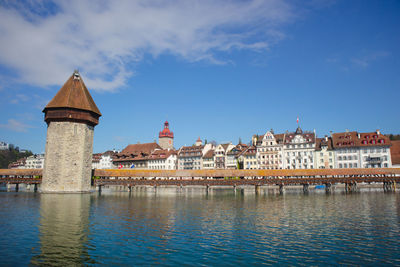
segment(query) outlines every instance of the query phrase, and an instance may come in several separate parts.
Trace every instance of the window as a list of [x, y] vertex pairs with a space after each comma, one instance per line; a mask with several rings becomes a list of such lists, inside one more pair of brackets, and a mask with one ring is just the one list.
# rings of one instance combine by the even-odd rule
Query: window
[[344, 168], [347, 168], [347, 163], [344, 163]]
[[340, 162], [339, 167], [340, 168], [342, 168], [342, 164]]
[[354, 168], [357, 168], [357, 163], [354, 163]]
[[349, 162], [349, 168], [352, 168], [353, 167], [351, 162], [350, 164]]

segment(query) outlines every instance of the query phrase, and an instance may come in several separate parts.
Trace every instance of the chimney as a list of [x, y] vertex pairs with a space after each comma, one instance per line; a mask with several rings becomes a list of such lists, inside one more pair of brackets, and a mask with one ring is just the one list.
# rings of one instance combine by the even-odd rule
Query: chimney
[[360, 139], [360, 133], [357, 133], [358, 139]]
[[328, 136], [326, 134], [325, 136], [325, 140], [327, 143], [328, 139]]
[[376, 132], [379, 136], [381, 134], [379, 129], [377, 129]]

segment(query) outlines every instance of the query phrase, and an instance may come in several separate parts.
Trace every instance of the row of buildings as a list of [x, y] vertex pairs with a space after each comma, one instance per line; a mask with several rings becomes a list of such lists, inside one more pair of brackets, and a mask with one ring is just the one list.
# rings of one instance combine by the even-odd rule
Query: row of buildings
[[[319, 139], [314, 131], [303, 131], [299, 126], [294, 132], [276, 133], [272, 130], [268, 131], [264, 134], [254, 135], [248, 145], [240, 143], [236, 145], [231, 143], [217, 144], [204, 143], [199, 139], [191, 146], [184, 146], [176, 150], [173, 147], [173, 134], [169, 127], [169, 123], [165, 122], [163, 131], [159, 132], [159, 142], [129, 145], [119, 153], [115, 153], [113, 161], [114, 167], [121, 168], [197, 170], [198, 169], [311, 169], [356, 168], [388, 168], [393, 166], [391, 153], [392, 141], [378, 130], [374, 132], [364, 133], [353, 131], [348, 131], [340, 133], [334, 133]], [[394, 155], [399, 147], [396, 142], [396, 148]], [[400, 163], [396, 161], [395, 165]]]
[[[400, 141], [392, 141], [378, 130], [374, 132], [364, 133], [359, 133], [355, 131], [348, 131], [340, 133], [334, 133], [319, 139], [314, 131], [303, 131], [299, 126], [294, 132], [276, 133], [272, 130], [268, 131], [264, 134], [253, 135], [250, 143], [246, 144], [240, 143], [236, 145], [229, 143], [221, 144], [203, 143], [200, 138], [191, 146], [184, 146], [178, 149], [174, 149], [174, 134], [169, 128], [169, 122], [164, 122], [164, 128], [159, 134], [159, 142], [131, 144], [121, 151], [110, 151], [93, 155], [92, 168], [97, 169], [110, 169], [115, 168], [124, 169], [179, 170], [216, 169], [322, 169], [345, 168], [385, 168], [398, 166], [400, 157], [394, 156], [400, 152]], [[26, 164], [13, 164], [19, 168], [43, 168], [44, 162], [44, 155], [35, 155], [26, 159]]]

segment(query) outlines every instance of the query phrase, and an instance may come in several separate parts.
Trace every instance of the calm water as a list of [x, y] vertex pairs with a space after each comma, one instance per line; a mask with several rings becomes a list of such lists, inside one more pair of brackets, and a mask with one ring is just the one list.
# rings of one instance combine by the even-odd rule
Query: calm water
[[207, 195], [200, 189], [185, 190], [173, 189], [153, 191], [142, 189], [130, 193], [111, 193], [79, 195], [70, 195], [0, 192], [0, 227], [2, 234], [0, 241], [0, 253], [1, 265], [119, 265], [249, 265], [270, 264], [293, 265], [400, 265], [400, 194], [372, 191], [350, 194], [335, 193], [330, 195], [314, 192], [304, 195], [299, 192], [291, 192], [280, 195], [264, 193], [257, 195], [250, 191], [214, 190]]

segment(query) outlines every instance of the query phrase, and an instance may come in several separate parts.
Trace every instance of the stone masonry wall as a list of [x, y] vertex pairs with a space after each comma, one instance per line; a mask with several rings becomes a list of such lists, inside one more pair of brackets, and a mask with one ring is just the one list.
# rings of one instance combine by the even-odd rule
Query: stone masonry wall
[[161, 148], [166, 149], [173, 149], [173, 138], [165, 137], [160, 137], [159, 140], [159, 144]]
[[41, 187], [41, 192], [86, 192], [90, 191], [91, 184], [91, 170], [93, 146], [93, 141], [94, 127], [82, 123], [70, 122], [50, 122], [47, 131], [45, 162]]

